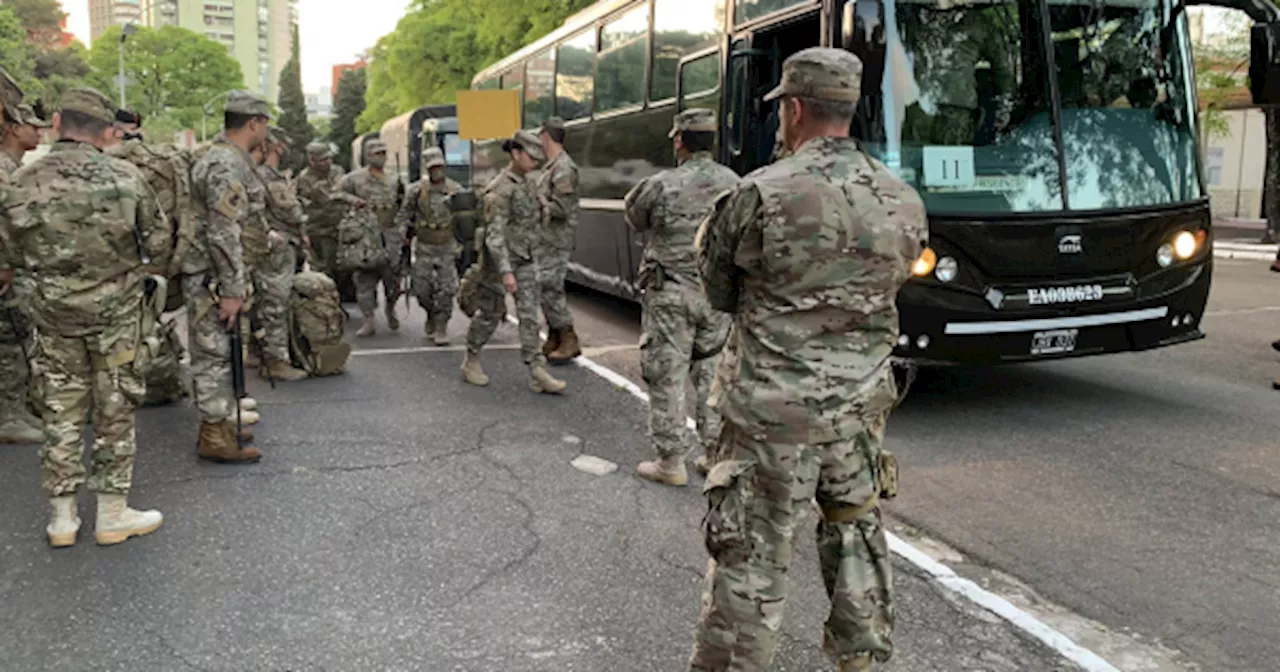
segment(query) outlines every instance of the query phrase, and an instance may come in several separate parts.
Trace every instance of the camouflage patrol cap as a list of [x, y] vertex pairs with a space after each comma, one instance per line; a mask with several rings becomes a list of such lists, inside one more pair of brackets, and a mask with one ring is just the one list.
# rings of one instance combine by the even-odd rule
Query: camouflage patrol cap
[[819, 100], [856, 103], [859, 99], [863, 67], [860, 59], [848, 51], [830, 48], [815, 47], [800, 51], [785, 60], [782, 70], [782, 82], [762, 99], [767, 102], [787, 95]]
[[542, 123], [539, 130], [565, 130], [565, 121], [561, 117], [553, 116]]
[[31, 106], [27, 104], [22, 104], [17, 107], [17, 118], [21, 123], [38, 128], [48, 128], [52, 125], [39, 117]]
[[115, 124], [118, 109], [104, 94], [94, 88], [75, 88], [69, 90], [62, 96], [62, 112], [72, 111], [109, 124]]
[[22, 90], [3, 67], [0, 67], [0, 99], [9, 115], [9, 116], [14, 117], [14, 111], [21, 103], [24, 94]]
[[545, 161], [545, 155], [542, 149], [540, 140], [527, 130], [518, 130], [510, 140], [503, 143], [503, 151], [510, 152], [513, 148], [518, 148], [522, 150], [540, 163]]
[[226, 111], [233, 113], [257, 117], [271, 117], [267, 101], [255, 93], [245, 90], [234, 90], [229, 92], [226, 97]]
[[442, 167], [446, 166], [446, 162], [443, 153], [439, 148], [431, 147], [423, 151], [422, 158], [423, 166], [428, 169], [435, 167]]
[[312, 142], [307, 145], [306, 150], [308, 156], [315, 158], [326, 158], [330, 156], [330, 149], [326, 144], [319, 142]]
[[717, 130], [715, 112], [706, 108], [689, 108], [676, 114], [673, 119], [673, 126], [668, 137], [674, 137], [681, 132], [713, 132]]
[[379, 152], [386, 153], [386, 145], [381, 139], [371, 139], [365, 143], [363, 152], [365, 156], [368, 156]]
[[275, 126], [270, 126], [268, 132], [268, 141], [272, 144], [282, 144], [286, 145], [291, 144], [291, 138], [281, 129]]

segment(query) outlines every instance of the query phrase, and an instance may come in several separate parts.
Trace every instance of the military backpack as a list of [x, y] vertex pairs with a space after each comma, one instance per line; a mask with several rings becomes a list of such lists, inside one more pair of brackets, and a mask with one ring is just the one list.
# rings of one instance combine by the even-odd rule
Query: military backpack
[[158, 343], [147, 362], [144, 372], [146, 392], [143, 405], [149, 406], [170, 404], [187, 396], [186, 377], [181, 361], [184, 350], [176, 332], [175, 320], [160, 322], [157, 338]]
[[326, 274], [310, 271], [304, 271], [295, 275], [290, 301], [290, 352], [295, 364], [313, 376], [326, 376], [335, 375], [343, 372], [351, 352], [351, 345], [342, 341], [347, 317], [342, 307], [336, 284]]

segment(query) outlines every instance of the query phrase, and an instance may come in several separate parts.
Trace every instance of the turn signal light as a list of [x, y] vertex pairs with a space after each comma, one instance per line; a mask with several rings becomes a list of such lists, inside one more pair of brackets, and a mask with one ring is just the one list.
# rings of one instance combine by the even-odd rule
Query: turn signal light
[[936, 266], [938, 259], [936, 253], [930, 248], [926, 247], [914, 263], [912, 269], [913, 276], [924, 277], [932, 273]]

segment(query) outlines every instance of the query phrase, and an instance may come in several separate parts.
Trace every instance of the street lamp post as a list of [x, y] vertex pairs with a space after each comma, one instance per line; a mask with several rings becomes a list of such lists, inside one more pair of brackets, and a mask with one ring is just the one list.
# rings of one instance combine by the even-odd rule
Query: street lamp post
[[122, 28], [118, 52], [118, 82], [120, 102], [120, 108], [126, 108], [126, 82], [124, 66], [124, 48], [126, 39], [137, 32], [137, 26], [132, 23], [126, 23]]

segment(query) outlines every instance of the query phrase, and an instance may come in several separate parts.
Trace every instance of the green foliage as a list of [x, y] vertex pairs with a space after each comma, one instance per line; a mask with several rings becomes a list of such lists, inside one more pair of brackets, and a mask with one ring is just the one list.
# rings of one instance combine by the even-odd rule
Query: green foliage
[[[159, 29], [141, 28], [125, 41], [126, 106], [144, 115], [144, 128], [151, 125], [148, 119], [170, 118], [182, 128], [200, 128], [205, 104], [228, 90], [245, 87], [239, 63], [224, 46], [198, 33], [173, 26], [165, 26]], [[120, 28], [112, 27], [94, 42], [88, 57], [90, 83], [114, 98], [119, 97], [116, 82]], [[215, 99], [209, 110], [209, 125], [214, 128], [221, 127], [221, 103]]]
[[301, 84], [298, 34], [295, 26], [293, 37], [293, 44], [291, 58], [280, 72], [278, 102], [281, 112], [277, 125], [288, 134], [292, 142], [289, 154], [284, 158], [283, 167], [299, 172], [306, 164], [305, 147], [315, 136], [315, 130], [307, 120], [305, 97]]
[[527, 0], [517, 3], [494, 0], [417, 0], [391, 33], [380, 39], [373, 50], [369, 67], [367, 105], [357, 128], [365, 131], [377, 129], [388, 119], [422, 105], [454, 102], [456, 90], [470, 88], [471, 78], [483, 68], [556, 28], [569, 16], [592, 4], [592, 0]]
[[329, 139], [338, 149], [337, 162], [345, 168], [351, 167], [351, 145], [357, 135], [356, 121], [365, 110], [366, 84], [366, 70], [352, 70], [344, 73], [340, 80], [334, 106], [334, 112]]
[[4, 55], [1, 64], [29, 97], [33, 97], [37, 89], [42, 88], [34, 76], [34, 59], [28, 44], [26, 32], [19, 18], [9, 6], [0, 4], [0, 53]]
[[3, 0], [0, 5], [10, 8], [18, 17], [23, 25], [32, 37], [43, 41], [51, 38], [56, 40], [61, 32], [60, 23], [66, 15], [62, 10], [58, 0]]
[[66, 48], [59, 46], [59, 23], [63, 15], [56, 1], [44, 0], [25, 0], [21, 2], [6, 1], [0, 5], [0, 62], [23, 88], [27, 101], [47, 116], [57, 105], [64, 90], [82, 83], [89, 70], [85, 60], [86, 49], [76, 41]]

